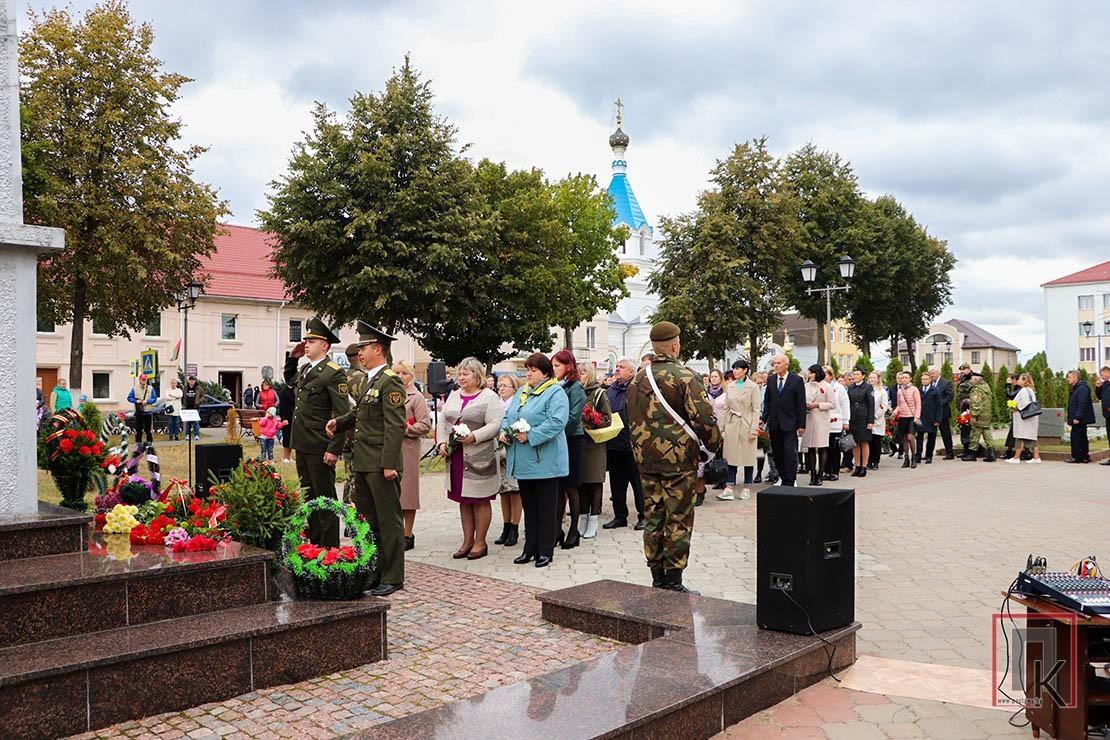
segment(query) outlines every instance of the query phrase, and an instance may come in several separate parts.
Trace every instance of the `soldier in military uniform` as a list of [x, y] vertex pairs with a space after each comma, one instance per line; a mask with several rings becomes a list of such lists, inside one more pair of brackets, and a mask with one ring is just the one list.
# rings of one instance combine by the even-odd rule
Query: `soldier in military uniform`
[[[317, 316], [307, 320], [305, 339], [292, 350], [286, 360], [284, 371], [285, 382], [294, 389], [295, 401], [292, 429], [292, 447], [296, 452], [296, 466], [301, 485], [309, 498], [320, 496], [335, 496], [335, 466], [342, 449], [343, 438], [330, 439], [324, 428], [330, 419], [349, 412], [350, 402], [347, 376], [341, 367], [328, 359], [329, 349], [340, 340]], [[314, 512], [309, 520], [308, 537], [314, 544], [327, 547], [338, 547], [340, 534], [337, 516], [328, 512]], [[301, 356], [308, 358], [308, 362], [297, 369]]]
[[359, 320], [359, 359], [366, 374], [365, 386], [357, 399], [354, 410], [327, 423], [327, 433], [340, 435], [348, 429], [354, 429], [353, 469], [354, 485], [353, 500], [358, 511], [367, 519], [376, 538], [378, 550], [378, 573], [370, 591], [375, 596], [386, 596], [403, 588], [405, 543], [400, 495], [400, 478], [403, 471], [402, 445], [404, 434], [406, 391], [400, 378], [388, 367], [389, 345], [395, 338]]
[[976, 455], [973, 447], [977, 444], [985, 454], [984, 462], [995, 462], [995, 452], [991, 432], [991, 426], [993, 403], [993, 395], [989, 383], [984, 382], [981, 374], [974, 372], [971, 376], [971, 385], [969, 397], [970, 422], [970, 446], [968, 452], [960, 458], [965, 461], [976, 460]]
[[652, 327], [650, 334], [655, 356], [650, 363], [637, 372], [627, 394], [626, 409], [632, 445], [644, 489], [645, 509], [644, 545], [646, 558], [653, 575], [653, 586], [683, 592], [689, 591], [682, 583], [682, 573], [687, 564], [694, 517], [694, 507], [700, 446], [664, 408], [657, 397], [646, 373], [651, 372], [665, 401], [688, 425], [707, 449], [716, 453], [721, 445], [721, 437], [701, 379], [677, 360], [680, 348], [680, 329], [671, 322], [659, 322]]
[[[969, 364], [965, 362], [959, 367], [960, 373], [957, 377], [955, 391], [955, 398], [958, 409], [961, 413], [964, 407], [963, 402], [969, 399], [972, 385], [972, 372]], [[970, 454], [975, 455], [970, 446], [971, 430], [970, 425], [961, 425], [960, 429], [961, 443], [963, 450], [961, 459]]]
[[[358, 343], [352, 343], [347, 346], [345, 353], [349, 363], [347, 373], [349, 393], [353, 408], [355, 400], [360, 398], [366, 378], [358, 357], [360, 347]], [[342, 457], [347, 475], [344, 485], [343, 494], [344, 503], [350, 503], [354, 484], [354, 477], [352, 471], [354, 436], [353, 428], [344, 435], [344, 443]]]

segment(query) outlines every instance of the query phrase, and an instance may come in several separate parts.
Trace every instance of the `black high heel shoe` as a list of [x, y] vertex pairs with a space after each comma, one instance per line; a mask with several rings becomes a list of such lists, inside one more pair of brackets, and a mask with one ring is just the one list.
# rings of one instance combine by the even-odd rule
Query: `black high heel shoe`
[[532, 561], [536, 556], [526, 551], [512, 561], [515, 564], [525, 564]]
[[577, 547], [580, 543], [580, 535], [576, 527], [572, 525], [560, 546], [561, 549], [567, 550]]
[[499, 545], [505, 545], [512, 525], [508, 523], [503, 523], [503, 529], [500, 536], [494, 540], [494, 544]]

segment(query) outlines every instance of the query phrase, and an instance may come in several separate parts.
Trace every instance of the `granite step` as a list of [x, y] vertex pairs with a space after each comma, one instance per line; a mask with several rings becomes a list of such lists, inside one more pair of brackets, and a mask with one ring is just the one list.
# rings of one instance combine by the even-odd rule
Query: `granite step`
[[83, 514], [39, 501], [39, 513], [34, 516], [0, 518], [0, 561], [82, 551], [87, 537], [91, 531], [93, 518], [91, 514]]
[[93, 730], [127, 720], [222, 700], [270, 686], [294, 682], [385, 659], [387, 601], [368, 596], [347, 602], [276, 601], [0, 649], [0, 737], [57, 737]]
[[45, 640], [266, 602], [273, 595], [269, 570], [272, 552], [236, 543], [221, 543], [215, 552], [172, 553], [160, 546], [133, 546], [120, 557], [109, 553], [102, 535], [90, 539], [89, 550], [0, 562], [0, 648]]

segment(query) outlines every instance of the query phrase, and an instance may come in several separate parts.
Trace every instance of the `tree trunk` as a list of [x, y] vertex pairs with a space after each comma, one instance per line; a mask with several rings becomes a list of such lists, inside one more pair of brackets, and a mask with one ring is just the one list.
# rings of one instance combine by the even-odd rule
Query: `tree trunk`
[[573, 352], [573, 335], [574, 327], [563, 327], [564, 333], [564, 348], [572, 352]]
[[71, 335], [69, 380], [70, 390], [75, 406], [79, 405], [83, 372], [84, 320], [88, 309], [87, 286], [82, 276], [78, 273], [75, 278], [74, 286]]
[[916, 364], [916, 341], [907, 339], [907, 347], [911, 373], [916, 374], [917, 365]]
[[746, 358], [749, 364], [749, 375], [757, 371], [760, 358], [762, 353], [759, 341], [759, 334], [753, 330], [749, 337], [749, 357]]
[[889, 353], [892, 360], [893, 359], [898, 358], [899, 354], [898, 349], [899, 334], [892, 334], [890, 337], [890, 349]]
[[817, 334], [816, 338], [817, 348], [817, 363], [824, 366], [829, 364], [828, 360], [829, 352], [828, 344], [827, 327], [824, 322], [817, 320], [816, 324], [817, 328]]

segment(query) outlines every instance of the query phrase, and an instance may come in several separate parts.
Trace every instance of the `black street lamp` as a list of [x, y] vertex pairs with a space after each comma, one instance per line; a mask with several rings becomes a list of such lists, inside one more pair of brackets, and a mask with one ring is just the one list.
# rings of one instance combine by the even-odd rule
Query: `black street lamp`
[[[826, 326], [829, 333], [829, 338], [826, 350], [826, 362], [831, 353], [831, 344], [833, 333], [831, 325], [831, 293], [838, 291], [849, 291], [850, 285], [838, 286], [828, 285], [826, 287], [820, 288], [813, 287], [806, 290], [806, 294], [824, 293], [826, 300]], [[839, 271], [842, 278], [846, 280], [850, 279], [854, 276], [855, 264], [851, 257], [844, 255], [838, 262]], [[812, 261], [807, 259], [801, 265], [802, 278], [805, 283], [811, 283], [815, 281], [817, 272], [817, 267]]]
[[[182, 363], [187, 377], [188, 374], [188, 322], [189, 310], [195, 308], [196, 303], [203, 290], [203, 284], [197, 280], [193, 278], [176, 297], [178, 311], [183, 313], [183, 338]], [[188, 442], [188, 482], [191, 490], [193, 485], [192, 481], [193, 469], [192, 436], [186, 425], [186, 435]], [[198, 426], [198, 438], [199, 436], [199, 424]]]

